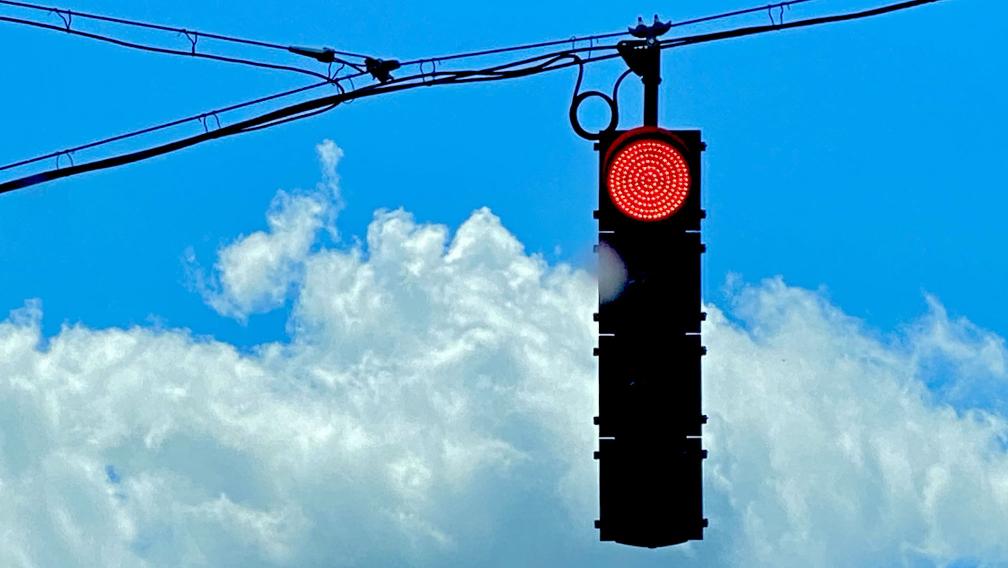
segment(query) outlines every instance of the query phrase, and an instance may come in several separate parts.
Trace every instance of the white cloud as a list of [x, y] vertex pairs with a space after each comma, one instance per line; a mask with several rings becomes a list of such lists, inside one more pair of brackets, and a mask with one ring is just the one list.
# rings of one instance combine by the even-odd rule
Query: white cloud
[[[251, 314], [270, 310], [283, 303], [300, 277], [303, 265], [320, 229], [328, 227], [335, 238], [336, 234], [333, 224], [334, 217], [341, 205], [336, 168], [343, 152], [330, 140], [326, 140], [316, 147], [324, 179], [313, 192], [291, 194], [282, 190], [277, 193], [271, 204], [267, 219], [269, 229], [242, 236], [219, 251], [214, 275], [209, 284], [198, 268], [194, 270], [196, 286], [204, 295], [209, 305], [220, 314], [244, 321]], [[191, 265], [196, 260], [190, 251], [185, 260]]]
[[[707, 471], [714, 504], [727, 508], [726, 530], [714, 538], [746, 535], [731, 546], [733, 558], [754, 558], [756, 564], [819, 565], [914, 565], [923, 560], [941, 565], [965, 556], [1003, 563], [1008, 561], [1008, 543], [1002, 520], [1008, 513], [1008, 463], [1002, 442], [1008, 432], [1003, 417], [966, 409], [958, 412], [931, 394], [919, 379], [919, 354], [939, 342], [947, 352], [983, 354], [984, 349], [1005, 352], [999, 342], [993, 348], [990, 334], [953, 336], [942, 331], [964, 323], [952, 323], [936, 302], [910, 335], [885, 342], [811, 292], [787, 287], [778, 279], [740, 292], [733, 311], [742, 317], [746, 331], [730, 323], [717, 311], [708, 326], [707, 407], [712, 419], [707, 431], [713, 458]], [[1006, 381], [1002, 368], [996, 380]]]
[[[962, 319], [951, 319], [934, 298], [927, 314], [894, 336], [884, 337], [830, 305], [821, 295], [773, 281], [737, 289], [727, 315], [713, 306], [706, 329], [705, 410], [711, 418], [706, 430], [706, 515], [712, 520], [705, 542], [647, 552], [595, 542], [596, 487], [592, 417], [595, 413], [595, 281], [590, 275], [527, 253], [489, 210], [479, 210], [453, 232], [443, 225], [418, 224], [405, 211], [379, 211], [369, 227], [365, 246], [313, 249], [313, 241], [338, 206], [334, 191], [336, 146], [320, 147], [326, 188], [301, 197], [282, 194], [270, 215], [270, 231], [247, 236], [221, 251], [218, 288], [208, 299], [223, 314], [239, 317], [275, 306], [293, 291], [292, 340], [243, 354], [224, 342], [192, 338], [184, 330], [67, 328], [45, 341], [40, 334], [41, 306], [32, 302], [0, 324], [0, 566], [631, 565], [774, 566], [941, 565], [966, 557], [990, 565], [1008, 562], [1008, 464], [1004, 415], [1004, 341]], [[976, 391], [1001, 400], [974, 405]]]

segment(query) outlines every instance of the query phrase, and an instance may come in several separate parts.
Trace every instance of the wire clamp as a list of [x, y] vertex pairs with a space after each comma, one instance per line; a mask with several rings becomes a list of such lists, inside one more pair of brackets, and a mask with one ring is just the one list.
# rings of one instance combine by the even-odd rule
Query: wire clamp
[[216, 112], [211, 112], [209, 113], [205, 113], [200, 115], [197, 119], [200, 122], [204, 129], [205, 133], [209, 132], [208, 119], [212, 117], [216, 123], [216, 126], [218, 130], [222, 127], [219, 117]]
[[191, 55], [196, 55], [197, 41], [198, 43], [199, 36], [198, 32], [191, 32], [187, 30], [182, 30], [182, 32], [191, 44]]
[[[783, 2], [777, 5], [767, 5], [767, 12], [772, 26], [779, 26], [784, 24], [784, 16], [785, 6], [790, 12], [791, 4], [787, 2]], [[778, 8], [778, 18], [775, 20], [772, 10], [775, 6]]]
[[636, 40], [624, 40], [617, 43], [617, 51], [629, 68], [637, 75], [643, 77], [647, 75], [657, 73], [658, 69], [656, 66], [656, 55], [660, 50], [660, 46], [656, 45], [649, 40], [642, 41]]
[[56, 13], [59, 18], [63, 21], [66, 31], [71, 31], [71, 28], [73, 16], [72, 12], [69, 10], [62, 10], [54, 8], [49, 13]]

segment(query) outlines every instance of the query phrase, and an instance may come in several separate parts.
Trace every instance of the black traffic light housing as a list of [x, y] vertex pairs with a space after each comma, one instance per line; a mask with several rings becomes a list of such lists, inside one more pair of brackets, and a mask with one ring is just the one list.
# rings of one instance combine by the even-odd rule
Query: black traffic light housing
[[[701, 155], [705, 147], [699, 130], [668, 130], [652, 126], [643, 126], [630, 130], [613, 130], [600, 133], [596, 148], [599, 154], [599, 207], [597, 216], [600, 231], [613, 231], [621, 227], [646, 232], [654, 232], [674, 230], [699, 231], [705, 214], [701, 206], [700, 176], [701, 172]], [[691, 186], [684, 202], [673, 214], [663, 220], [644, 222], [634, 219], [622, 213], [610, 198], [606, 181], [608, 166], [619, 151], [636, 142], [653, 139], [668, 143], [681, 153], [690, 171]]]
[[[701, 357], [706, 353], [700, 339], [701, 305], [701, 257], [700, 224], [705, 215], [701, 207], [701, 154], [704, 149], [699, 130], [666, 130], [647, 125], [633, 130], [602, 132], [596, 146], [599, 152], [599, 246], [608, 257], [619, 259], [627, 276], [620, 292], [611, 298], [601, 298], [597, 319], [599, 326], [599, 415], [595, 421], [599, 428], [600, 508], [600, 538], [636, 546], [659, 547], [701, 538], [707, 522], [702, 513], [701, 461], [707, 456], [700, 444], [701, 425], [707, 420], [701, 413]], [[609, 191], [610, 166], [623, 149], [649, 141], [659, 142], [666, 153], [676, 158], [679, 170], [672, 177], [688, 190], [672, 213], [656, 219], [640, 219], [620, 208]], [[639, 158], [641, 181], [645, 186], [656, 179], [652, 170], [663, 168], [653, 154]], [[642, 203], [653, 203], [649, 196]]]

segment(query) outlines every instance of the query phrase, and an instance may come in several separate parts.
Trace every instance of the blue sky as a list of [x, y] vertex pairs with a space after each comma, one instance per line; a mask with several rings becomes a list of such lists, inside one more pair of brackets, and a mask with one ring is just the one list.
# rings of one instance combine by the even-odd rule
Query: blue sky
[[[1008, 285], [1008, 273], [995, 254], [1003, 237], [995, 170], [1006, 145], [1000, 134], [1007, 117], [996, 103], [1002, 88], [992, 73], [999, 51], [988, 11], [1000, 8], [959, 1], [874, 20], [681, 49], [665, 54], [661, 114], [664, 125], [701, 127], [710, 146], [707, 158], [707, 296], [715, 300], [729, 272], [751, 282], [780, 273], [797, 286], [825, 287], [842, 307], [888, 329], [923, 309], [922, 291], [936, 293], [951, 310], [1003, 331], [1008, 318], [990, 302]], [[565, 112], [573, 77], [572, 70], [519, 81], [416, 91], [350, 105], [314, 120], [207, 145], [135, 166], [69, 180], [5, 198], [1, 259], [10, 267], [0, 290], [0, 305], [14, 309], [28, 297], [44, 298], [49, 333], [65, 322], [104, 326], [146, 321], [149, 316], [244, 345], [283, 336], [283, 312], [257, 317], [244, 326], [215, 318], [185, 286], [180, 256], [190, 245], [207, 262], [222, 243], [263, 224], [261, 211], [277, 188], [312, 184], [312, 146], [330, 137], [348, 153], [341, 172], [347, 188], [340, 228], [345, 235], [361, 235], [374, 209], [404, 207], [421, 219], [455, 225], [477, 207], [488, 205], [528, 248], [555, 260], [582, 264], [590, 260], [595, 154], [567, 125]], [[71, 37], [6, 25], [1, 39], [17, 57], [4, 62], [6, 125], [0, 151], [10, 161], [302, 84], [300, 76], [123, 50]], [[641, 12], [683, 18], [738, 7], [740, 3], [678, 3], [675, 14], [661, 6], [470, 5], [302, 4], [296, 11], [268, 5], [134, 4], [96, 2], [77, 8], [284, 42], [323, 44], [403, 59], [618, 28]], [[639, 86], [628, 84], [623, 93], [624, 125], [638, 122]], [[620, 69], [617, 65], [592, 67], [587, 85], [607, 87]], [[821, 2], [818, 11], [838, 11], [867, 3]], [[812, 14], [811, 6], [793, 8], [786, 17]], [[763, 13], [737, 23], [763, 23]]]
[[[432, 276], [413, 289], [387, 284], [403, 313], [355, 308], [342, 281], [383, 289], [383, 267], [412, 259], [400, 245], [444, 237], [467, 259], [461, 227], [471, 227], [477, 259], [459, 278], [510, 273], [526, 263], [543, 275], [535, 294], [498, 298], [509, 303], [532, 298], [573, 318], [585, 310], [582, 294], [595, 240], [596, 154], [566, 123], [574, 72], [569, 70], [509, 82], [421, 89], [363, 100], [309, 120], [199, 146], [149, 161], [0, 196], [0, 313], [18, 311], [6, 321], [10, 353], [48, 362], [21, 372], [10, 354], [7, 377], [34, 376], [40, 381], [106, 381], [90, 348], [119, 362], [116, 340], [218, 366], [218, 381], [247, 380], [255, 385], [233, 396], [302, 419], [295, 399], [273, 399], [279, 386], [255, 381], [272, 374], [293, 381], [328, 366], [362, 372], [357, 343], [400, 341], [404, 352], [382, 351], [383, 371], [397, 377], [396, 356], [416, 357], [407, 338], [454, 327], [402, 298], [448, 285]], [[1002, 244], [1008, 240], [1000, 171], [1006, 147], [1000, 27], [1008, 8], [999, 4], [953, 0], [875, 19], [670, 50], [663, 55], [662, 126], [702, 128], [709, 147], [705, 159], [705, 300], [725, 315], [711, 339], [735, 351], [711, 364], [710, 376], [746, 379], [737, 357], [751, 347], [766, 364], [752, 381], [795, 397], [816, 410], [831, 378], [846, 386], [875, 376], [884, 391], [918, 393], [904, 405], [908, 424], [946, 429], [986, 449], [1004, 416], [1004, 336], [1008, 335], [1008, 311], [1000, 301], [1008, 284]], [[125, 50], [59, 34], [3, 24], [1, 160], [7, 162], [304, 84], [297, 75]], [[321, 45], [403, 59], [620, 29], [641, 14], [681, 19], [750, 6], [744, 2], [610, 3], [431, 3], [355, 2], [244, 3], [83, 1], [70, 8], [291, 44]], [[569, 427], [527, 417], [540, 408], [528, 400], [570, 400], [522, 382], [516, 389], [529, 395], [496, 402], [522, 418], [517, 425], [462, 422], [481, 436], [461, 446], [497, 465], [445, 477], [444, 486], [460, 488], [462, 503], [489, 502], [475, 517], [485, 524], [453, 536], [445, 520], [474, 508], [440, 509], [400, 487], [409, 507], [394, 509], [432, 539], [404, 544], [402, 556], [348, 555], [349, 563], [442, 563], [453, 555], [438, 545], [455, 541], [464, 557], [486, 560], [478, 550], [506, 550], [504, 533], [558, 558], [667, 563], [671, 554], [726, 565], [765, 549], [731, 549], [731, 532], [712, 534], [710, 547], [652, 556], [584, 545], [577, 537], [554, 550], [527, 533], [492, 529], [503, 519], [543, 518], [553, 532], [575, 531], [572, 519], [533, 506], [536, 487], [514, 502], [492, 496], [492, 488], [528, 465], [521, 457], [565, 447]], [[314, 550], [309, 561], [324, 564], [331, 550], [304, 544], [322, 536], [296, 528], [328, 517], [274, 498], [303, 491], [293, 482], [274, 486], [260, 479], [232, 487], [203, 471], [178, 471], [214, 498], [201, 501], [184, 488], [130, 518], [138, 533], [122, 529], [123, 553], [170, 565], [170, 539], [199, 532], [179, 509], [224, 519], [234, 507], [283, 502], [251, 525], [292, 527], [285, 546], [236, 544], [263, 565], [293, 563], [290, 550]], [[202, 423], [152, 457], [117, 442], [90, 456], [103, 483], [131, 487], [125, 502], [165, 480], [143, 485], [136, 474], [172, 468], [171, 452], [215, 455], [223, 468], [270, 456], [271, 446], [242, 441], [242, 430], [216, 430]], [[841, 518], [766, 513], [731, 473], [731, 459], [712, 466], [710, 508], [729, 512], [751, 503], [750, 517], [726, 515], [725, 525], [786, 547], [799, 539], [801, 518], [859, 542], [859, 534]], [[902, 551], [862, 557], [862, 563], [1006, 563], [1005, 548], [952, 534], [956, 512], [936, 505], [929, 538], [904, 536], [901, 511], [886, 524]], [[564, 511], [591, 516], [580, 467], [553, 461]], [[711, 441], [732, 449], [734, 426], [760, 424], [713, 385], [708, 399], [728, 408]], [[407, 479], [441, 479], [423, 452], [392, 456]], [[877, 3], [821, 0], [786, 11], [787, 19], [851, 10]], [[592, 363], [572, 354], [566, 393], [584, 403]], [[493, 367], [535, 369], [535, 361], [469, 361], [446, 374], [460, 379]], [[639, 124], [640, 86], [629, 80], [620, 93], [624, 127]], [[994, 488], [1004, 476], [1004, 458], [978, 449], [976, 468]], [[607, 90], [622, 68], [616, 63], [591, 66], [585, 87]], [[931, 480], [945, 450], [939, 446], [930, 457], [906, 456], [906, 467]], [[774, 365], [799, 359], [811, 383], [789, 389], [772, 378], [793, 371]], [[504, 310], [509, 317], [562, 343], [563, 326]], [[204, 558], [220, 558], [208, 542], [195, 537], [173, 548]], [[123, 419], [113, 405], [104, 420], [158, 432], [154, 419]], [[156, 377], [164, 367], [153, 360], [125, 374]], [[767, 21], [760, 13], [696, 31]], [[349, 325], [350, 314], [404, 330]], [[86, 518], [87, 503], [67, 494], [68, 508]], [[850, 412], [881, 419], [885, 413], [865, 403]], [[180, 371], [163, 380], [187, 385], [200, 377]], [[53, 448], [76, 439], [53, 425]], [[280, 462], [262, 474], [298, 477]], [[47, 566], [46, 555], [25, 544], [25, 556]], [[84, 360], [42, 348], [49, 339]], [[488, 546], [458, 545], [461, 536], [482, 538]], [[392, 430], [422, 416], [388, 418]], [[976, 507], [977, 521], [1005, 512]], [[389, 404], [411, 405], [412, 397], [389, 395]], [[462, 435], [448, 417], [442, 416], [444, 432]], [[16, 342], [19, 333], [39, 341], [38, 348]], [[319, 345], [347, 356], [329, 361]], [[61, 526], [39, 516], [39, 527]]]

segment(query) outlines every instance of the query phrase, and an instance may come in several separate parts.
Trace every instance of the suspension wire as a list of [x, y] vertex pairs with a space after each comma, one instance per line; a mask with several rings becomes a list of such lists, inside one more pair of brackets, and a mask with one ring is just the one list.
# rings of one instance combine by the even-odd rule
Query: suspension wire
[[710, 16], [703, 17], [672, 23], [671, 28], [697, 24], [753, 13], [773, 10], [783, 8], [812, 1], [814, 0], [790, 0], [766, 5], [747, 8]]
[[[125, 41], [109, 36], [72, 29], [68, 18], [62, 26], [0, 15], [0, 21], [68, 33], [125, 47], [166, 54], [190, 56], [266, 68], [289, 71], [325, 78], [323, 74], [302, 68], [197, 52], [193, 49], [188, 51], [157, 47]], [[35, 10], [81, 18], [143, 28], [180, 33], [192, 38], [201, 37], [289, 52], [291, 47], [279, 44], [146, 22], [83, 12], [79, 12], [12, 0], [0, 0], [0, 4]], [[503, 53], [528, 50], [570, 43], [589, 42], [593, 45], [595, 41], [629, 35], [628, 31], [615, 32], [567, 38], [500, 48], [489, 49], [409, 60], [400, 65], [422, 64], [428, 62], [440, 62]], [[672, 23], [672, 27], [679, 27], [718, 20], [761, 11], [775, 9], [808, 2], [814, 0], [789, 0], [781, 2]], [[338, 50], [329, 50], [332, 54], [365, 59], [366, 55]], [[339, 63], [349, 63], [336, 58]]]
[[943, 0], [908, 0], [903, 2], [896, 3], [856, 12], [810, 18], [787, 23], [776, 23], [768, 25], [754, 26], [718, 32], [673, 38], [657, 42], [663, 49], [716, 41], [782, 30], [813, 26], [865, 18], [903, 10], [941, 1]]
[[[289, 90], [193, 115], [111, 137], [39, 156], [0, 166], [1, 171], [73, 153], [79, 151], [142, 135], [161, 130], [246, 107], [255, 105], [325, 86], [333, 83], [327, 80]], [[358, 74], [343, 76], [335, 80], [339, 81], [360, 75]]]
[[[559, 59], [567, 58], [572, 55], [590, 51], [614, 51], [618, 48], [614, 45], [583, 47], [542, 54], [477, 70], [455, 71], [436, 72], [421, 74], [428, 76], [448, 76], [459, 78], [476, 75], [488, 75], [495, 76], [513, 73], [511, 68], [524, 66], [531, 69], [536, 69], [547, 65]], [[597, 58], [590, 58], [591, 62], [599, 61], [616, 57], [617, 53], [609, 57]], [[539, 60], [539, 65], [531, 65]]]
[[[41, 11], [49, 13], [66, 14], [79, 18], [106, 22], [129, 26], [186, 34], [191, 34], [206, 38], [229, 42], [287, 51], [289, 47], [284, 45], [239, 37], [205, 32], [134, 20], [44, 6], [32, 3], [9, 0], [0, 0], [0, 4]], [[365, 55], [347, 51], [333, 50], [334, 54], [355, 58], [365, 59]]]
[[628, 31], [616, 32], [586, 36], [572, 37], [560, 40], [553, 40], [507, 47], [481, 50], [426, 58], [420, 58], [402, 62], [402, 66], [424, 63], [430, 61], [436, 61], [440, 62], [503, 53], [528, 50], [564, 44], [573, 44], [578, 42], [598, 40], [630, 35]]
[[179, 50], [135, 43], [104, 35], [72, 29], [56, 25], [5, 16], [0, 16], [0, 21], [29, 26], [71, 34], [109, 43], [128, 48], [159, 53], [207, 59], [264, 68], [294, 72], [321, 78], [327, 78], [325, 74], [298, 67], [270, 63], [240, 58], [230, 57], [192, 51]]
[[[628, 30], [608, 33], [572, 37], [564, 39], [559, 39], [499, 48], [489, 49], [409, 60], [400, 64], [404, 66], [432, 62], [438, 62], [518, 51], [522, 51], [558, 45], [588, 42], [631, 35]], [[790, 0], [764, 5], [671, 23], [671, 28], [675, 28], [724, 19], [752, 13], [782, 8], [813, 1], [815, 0]], [[591, 46], [587, 49], [602, 49], [602, 46]]]
[[[334, 103], [332, 104], [318, 109], [287, 117], [275, 120], [271, 122], [246, 128], [241, 131], [242, 133], [246, 133], [264, 129], [295, 121], [300, 120], [321, 114], [335, 108], [340, 103]], [[350, 102], [347, 99], [345, 103]]]
[[[182, 149], [202, 142], [257, 130], [266, 124], [289, 122], [288, 118], [295, 119], [313, 116], [323, 107], [327, 110], [347, 101], [434, 84], [476, 82], [477, 77], [457, 78], [453, 75], [425, 81], [425, 74], [416, 74], [389, 82], [369, 85], [350, 91], [306, 101], [285, 107], [226, 126], [160, 145], [129, 153], [46, 171], [6, 182], [0, 183], [0, 194], [58, 179], [91, 171], [110, 168], [135, 162]], [[491, 80], [525, 76], [592, 62], [615, 58], [618, 54], [582, 59], [573, 54], [570, 61], [549, 66], [540, 65], [529, 68], [508, 71], [490, 71], [496, 75]], [[565, 58], [564, 54], [558, 54], [551, 59]]]
[[[332, 84], [342, 90], [340, 83], [345, 80], [351, 80], [367, 74], [366, 72], [356, 72], [301, 87], [189, 116], [77, 146], [45, 154], [0, 166], [0, 171], [6, 170], [61, 156], [158, 131], [211, 116], [219, 115], [231, 111], [259, 104]], [[476, 71], [435, 72], [417, 75], [413, 77], [428, 78], [450, 76], [454, 79], [474, 74], [490, 74], [499, 72], [509, 67], [529, 64], [533, 62], [553, 57], [557, 54], [545, 54]], [[597, 46], [593, 48], [597, 51], [615, 48], [612, 46]], [[563, 53], [576, 53], [585, 51], [589, 48], [581, 48]]]
[[[534, 57], [481, 70], [421, 73], [382, 83], [373, 84], [350, 91], [306, 101], [285, 107], [226, 126], [197, 135], [141, 150], [63, 168], [59, 168], [1, 183], [0, 194], [60, 178], [131, 163], [175, 151], [206, 141], [252, 131], [318, 114], [351, 100], [437, 84], [456, 84], [507, 79], [528, 76], [573, 66], [617, 58], [618, 53], [581, 59], [576, 53], [594, 48], [582, 48]], [[788, 23], [751, 27], [670, 39], [657, 42], [660, 48], [667, 49], [775, 31], [864, 18], [911, 8], [940, 1], [936, 0], [910, 0], [863, 11], [806, 19]], [[615, 46], [600, 46], [593, 49], [615, 49]], [[525, 63], [524, 68], [508, 69]], [[535, 61], [542, 61], [536, 65], [528, 65]]]

